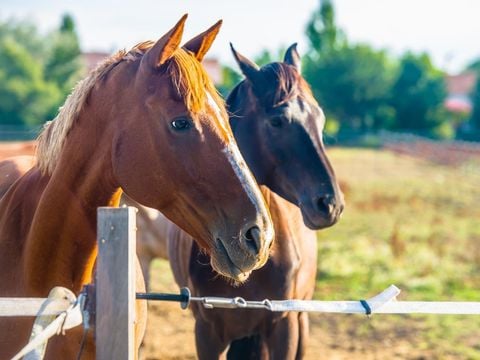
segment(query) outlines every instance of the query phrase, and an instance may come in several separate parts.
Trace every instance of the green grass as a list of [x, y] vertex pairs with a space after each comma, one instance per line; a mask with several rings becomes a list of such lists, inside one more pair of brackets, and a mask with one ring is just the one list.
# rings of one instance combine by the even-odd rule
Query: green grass
[[[441, 166], [379, 150], [347, 149], [332, 149], [329, 154], [345, 193], [346, 209], [343, 217], [337, 225], [329, 229], [319, 232], [319, 259], [316, 294], [316, 298], [331, 299], [354, 299], [367, 298], [379, 292], [392, 283], [402, 289], [401, 300], [437, 300], [480, 301], [480, 163], [471, 161], [457, 168]], [[480, 359], [480, 318], [460, 316], [420, 316], [410, 317], [388, 316], [389, 321], [381, 326], [403, 327], [414, 326], [418, 331], [417, 347], [431, 351], [439, 358], [446, 357]]]

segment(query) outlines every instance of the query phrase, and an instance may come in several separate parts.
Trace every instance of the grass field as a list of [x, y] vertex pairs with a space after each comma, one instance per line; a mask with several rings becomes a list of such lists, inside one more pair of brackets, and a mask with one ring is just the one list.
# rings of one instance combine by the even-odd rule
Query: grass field
[[[367, 297], [393, 283], [402, 289], [401, 299], [416, 300], [463, 300], [480, 301], [480, 163], [470, 162], [454, 168], [442, 166], [382, 151], [350, 149], [337, 149], [331, 152], [332, 162], [345, 189], [347, 205], [344, 217], [338, 225], [319, 233], [319, 261], [316, 294], [316, 298], [335, 299], [357, 299]], [[478, 317], [444, 316], [389, 316], [385, 322], [377, 318], [376, 324], [385, 332], [394, 327], [403, 329], [408, 333], [410, 324], [416, 334], [413, 346], [427, 350], [430, 355], [436, 357], [480, 358], [480, 322]]]
[[[393, 283], [402, 289], [401, 300], [480, 300], [480, 163], [470, 161], [458, 167], [446, 167], [380, 150], [348, 149], [336, 148], [328, 152], [345, 192], [347, 206], [340, 223], [318, 234], [319, 260], [315, 298], [320, 299], [363, 299], [374, 295]], [[480, 359], [480, 318], [471, 316], [417, 316], [377, 315], [368, 320], [364, 316], [334, 315], [311, 315], [312, 331], [308, 359]], [[188, 315], [179, 313], [178, 318], [168, 320], [169, 326], [176, 322], [181, 323], [167, 334], [158, 334], [158, 330], [177, 308], [166, 308], [153, 305], [153, 318], [150, 323], [149, 334], [155, 332], [162, 345], [155, 348], [164, 355], [159, 358], [193, 358], [193, 337], [185, 338], [185, 330], [192, 326]], [[173, 289], [167, 263], [156, 262], [153, 287]], [[153, 350], [156, 342], [149, 337], [147, 343], [149, 358], [157, 358]], [[180, 343], [185, 350], [179, 352], [175, 334], [180, 331], [184, 334]]]

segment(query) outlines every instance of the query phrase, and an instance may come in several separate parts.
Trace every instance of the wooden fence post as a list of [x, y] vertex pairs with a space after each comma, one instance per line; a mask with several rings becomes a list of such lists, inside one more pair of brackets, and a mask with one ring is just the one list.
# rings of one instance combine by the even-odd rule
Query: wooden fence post
[[134, 360], [135, 284], [136, 219], [136, 209], [132, 207], [114, 208], [102, 207], [97, 210], [97, 230], [99, 254], [97, 259], [96, 280], [96, 328], [95, 332], [96, 350], [96, 358], [100, 360]]

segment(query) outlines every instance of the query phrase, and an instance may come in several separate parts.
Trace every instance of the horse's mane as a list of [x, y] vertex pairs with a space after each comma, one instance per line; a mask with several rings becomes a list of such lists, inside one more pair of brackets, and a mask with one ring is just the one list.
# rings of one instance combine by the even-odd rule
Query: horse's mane
[[281, 105], [297, 96], [310, 100], [314, 100], [311, 90], [308, 84], [297, 70], [292, 66], [285, 63], [278, 62], [274, 62], [266, 65], [259, 70], [268, 85], [269, 84], [267, 91], [263, 94], [262, 99], [264, 105], [270, 108], [273, 108]]
[[[37, 166], [43, 174], [52, 174], [64, 145], [66, 137], [79, 115], [88, 97], [97, 81], [106, 77], [112, 69], [122, 62], [127, 61], [137, 61], [154, 45], [154, 41], [148, 41], [137, 44], [129, 51], [121, 50], [101, 63], [82, 80], [78, 83], [67, 98], [54, 120], [46, 123], [38, 138], [38, 144], [36, 153], [37, 159]], [[191, 53], [179, 47], [168, 61], [166, 68], [180, 97], [184, 99], [185, 104], [190, 111], [195, 112], [203, 111], [206, 105], [208, 93], [223, 113], [224, 103], [204, 69]]]

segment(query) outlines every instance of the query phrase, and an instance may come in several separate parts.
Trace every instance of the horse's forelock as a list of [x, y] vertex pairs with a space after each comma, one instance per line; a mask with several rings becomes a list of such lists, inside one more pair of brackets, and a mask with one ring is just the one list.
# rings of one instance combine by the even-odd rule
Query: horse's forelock
[[[267, 83], [265, 92], [263, 93], [262, 100], [267, 108], [273, 108], [281, 105], [298, 96], [310, 101], [314, 101], [314, 99], [309, 86], [297, 70], [292, 66], [284, 63], [274, 62], [276, 63], [271, 63], [261, 68], [261, 71]], [[275, 86], [272, 88], [272, 84]]]
[[198, 60], [189, 51], [179, 48], [174, 53], [168, 64], [168, 71], [178, 92], [185, 102], [185, 104], [190, 111], [196, 113], [207, 111], [206, 107], [209, 101], [208, 94], [210, 95], [218, 107], [224, 111], [225, 105], [223, 101], [204, 68]]

